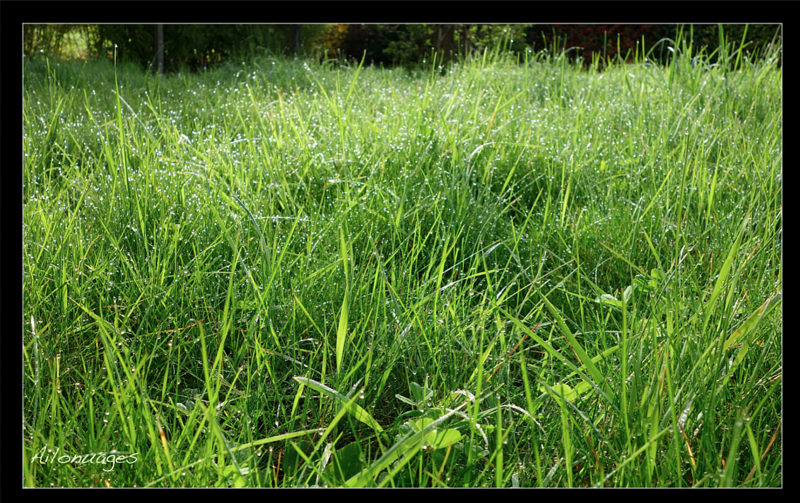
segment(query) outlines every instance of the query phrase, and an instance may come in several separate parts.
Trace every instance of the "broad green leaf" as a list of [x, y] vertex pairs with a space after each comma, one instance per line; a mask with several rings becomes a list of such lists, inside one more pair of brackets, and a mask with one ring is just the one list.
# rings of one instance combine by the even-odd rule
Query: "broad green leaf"
[[353, 442], [341, 448], [336, 450], [332, 457], [331, 461], [327, 466], [324, 472], [327, 476], [331, 477], [336, 483], [341, 485], [345, 481], [359, 474], [363, 469], [363, 464], [361, 458], [361, 450], [358, 443]]
[[[427, 445], [434, 449], [438, 449], [445, 448], [456, 443], [461, 440], [461, 433], [455, 429], [447, 429], [443, 431], [431, 431], [425, 435], [424, 439]], [[417, 431], [421, 431], [434, 422], [431, 418], [426, 417], [414, 422], [414, 426]]]
[[242, 488], [246, 486], [246, 482], [244, 478], [236, 466], [229, 465], [224, 468], [223, 473], [222, 480], [217, 485], [221, 487], [224, 487], [226, 481], [233, 480], [233, 486], [237, 488]]
[[459, 442], [462, 438], [461, 433], [455, 429], [445, 429], [447, 430], [428, 433], [425, 438], [426, 442], [433, 450], [444, 449]]
[[609, 294], [603, 294], [594, 300], [599, 303], [608, 305], [619, 308], [622, 308], [622, 302], [618, 300], [613, 296]]
[[418, 402], [415, 401], [401, 395], [397, 394], [394, 396], [399, 400], [409, 405], [413, 406], [417, 406]]
[[630, 303], [633, 297], [634, 292], [635, 290], [634, 285], [630, 285], [624, 290], [623, 297], [623, 301], [626, 305]]
[[546, 385], [539, 385], [539, 389], [544, 392], [551, 396], [554, 400], [560, 400], [559, 395], [568, 401], [572, 402], [576, 399], [578, 395], [569, 385], [565, 384], [557, 384], [551, 387]]
[[415, 382], [411, 382], [409, 386], [412, 394], [417, 403], [420, 404], [424, 401], [425, 398], [423, 389], [420, 385]]
[[659, 269], [652, 269], [651, 272], [651, 277], [655, 280], [661, 282], [663, 282], [666, 276], [664, 272]]
[[[591, 391], [592, 387], [591, 383], [584, 381], [582, 381], [577, 384], [573, 388], [578, 397], [582, 395]], [[596, 357], [592, 360], [597, 360], [598, 357]]]

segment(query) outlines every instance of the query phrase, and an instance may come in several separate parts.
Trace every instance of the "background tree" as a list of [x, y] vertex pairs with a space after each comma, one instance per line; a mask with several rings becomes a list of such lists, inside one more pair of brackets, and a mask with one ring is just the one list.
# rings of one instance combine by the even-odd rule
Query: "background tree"
[[164, 51], [163, 28], [163, 24], [158, 24], [157, 27], [156, 43], [157, 49], [157, 59], [158, 75], [163, 75], [164, 71]]
[[293, 31], [292, 29], [293, 41], [293, 52], [296, 56], [299, 54], [302, 46], [302, 29], [303, 25], [299, 24], [292, 25]]
[[438, 24], [434, 26], [434, 32], [435, 38], [433, 44], [435, 51], [442, 57], [444, 62], [451, 62], [456, 55], [455, 32], [455, 25], [451, 24]]

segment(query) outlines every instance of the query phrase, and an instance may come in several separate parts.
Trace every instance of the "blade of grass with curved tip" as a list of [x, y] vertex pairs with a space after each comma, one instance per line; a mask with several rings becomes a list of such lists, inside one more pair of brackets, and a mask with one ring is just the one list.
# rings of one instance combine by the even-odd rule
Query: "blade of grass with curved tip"
[[323, 384], [308, 378], [295, 376], [293, 379], [319, 392], [336, 400], [341, 403], [343, 407], [347, 407], [349, 412], [353, 414], [355, 418], [371, 427], [379, 433], [383, 432], [383, 429], [377, 421], [364, 409], [357, 404], [350, 404], [350, 400], [345, 396], [333, 389]]
[[581, 362], [588, 370], [597, 385], [605, 382], [604, 376], [599, 371], [589, 356], [571, 332], [557, 310], [549, 301], [546, 297], [542, 296], [545, 303], [555, 319], [559, 328], [565, 336]]
[[[207, 421], [211, 427], [212, 431], [224, 450], [228, 455], [232, 464], [227, 466], [235, 469], [235, 473], [234, 477], [236, 487], [243, 487], [245, 483], [244, 477], [247, 473], [239, 464], [231, 449], [229, 442], [226, 438], [219, 425], [215, 412], [212, 407], [206, 407], [203, 403], [198, 403], [203, 412]], [[224, 469], [221, 468], [221, 473], [224, 473]]]
[[[609, 396], [609, 389], [607, 383], [602, 379], [597, 382], [593, 382], [591, 378], [581, 371], [582, 367], [589, 367], [585, 364], [578, 368], [570, 361], [544, 340], [533, 332], [515, 317], [502, 308], [497, 309], [510, 320], [524, 333], [525, 333], [540, 346], [547, 351], [548, 354], [570, 368], [574, 372], [570, 376], [576, 374], [587, 383], [591, 384], [593, 389], [599, 392], [609, 405], [619, 412], [619, 408], [614, 403]], [[608, 357], [618, 350], [620, 346], [615, 346], [588, 360], [592, 365], [600, 360]]]

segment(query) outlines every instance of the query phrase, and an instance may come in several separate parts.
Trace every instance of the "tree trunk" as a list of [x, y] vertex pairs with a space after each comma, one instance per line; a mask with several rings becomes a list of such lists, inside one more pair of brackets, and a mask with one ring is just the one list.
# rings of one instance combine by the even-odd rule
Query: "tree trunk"
[[460, 37], [461, 49], [463, 55], [465, 56], [469, 53], [471, 49], [471, 45], [469, 41], [468, 36], [469, 25], [465, 24], [460, 26], [460, 34], [459, 32]]
[[293, 51], [295, 55], [299, 54], [302, 46], [302, 25], [296, 23], [293, 27]]
[[157, 51], [157, 63], [158, 75], [161, 76], [163, 75], [164, 67], [163, 32], [163, 24], [157, 24], [157, 45], [156, 43]]
[[455, 42], [455, 27], [451, 24], [444, 24], [440, 25], [435, 25], [435, 33], [434, 48], [441, 58], [446, 62], [451, 62], [454, 58], [456, 49]]

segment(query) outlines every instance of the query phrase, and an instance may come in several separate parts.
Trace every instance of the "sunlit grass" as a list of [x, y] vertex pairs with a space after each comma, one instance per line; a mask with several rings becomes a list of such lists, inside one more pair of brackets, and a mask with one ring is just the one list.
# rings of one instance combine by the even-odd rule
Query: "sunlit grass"
[[[759, 62], [735, 59], [712, 67], [684, 46], [666, 68], [645, 62], [584, 70], [561, 55], [531, 54], [523, 64], [485, 53], [442, 72], [434, 60], [411, 72], [267, 58], [203, 73], [159, 78], [125, 66], [30, 62], [25, 67], [24, 164], [24, 481], [29, 486], [282, 487], [330, 486], [411, 487], [761, 487], [782, 485], [782, 308], [781, 73], [775, 51]], [[109, 453], [129, 456], [110, 466]]]

